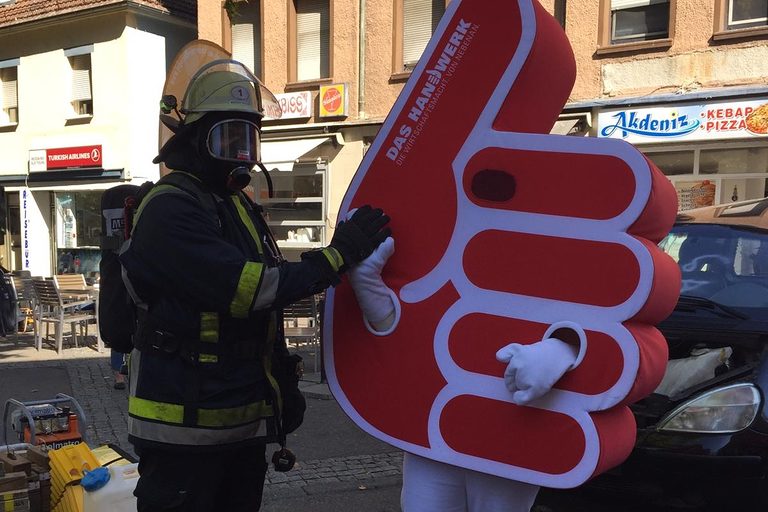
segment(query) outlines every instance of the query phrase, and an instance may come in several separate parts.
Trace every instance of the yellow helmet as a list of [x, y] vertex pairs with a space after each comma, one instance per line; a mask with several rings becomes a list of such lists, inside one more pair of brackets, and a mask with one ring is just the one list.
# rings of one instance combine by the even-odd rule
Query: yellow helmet
[[236, 112], [256, 115], [260, 118], [267, 116], [274, 119], [281, 118], [282, 111], [276, 97], [242, 64], [234, 60], [215, 60], [204, 66], [191, 78], [181, 105], [181, 112], [185, 115], [184, 124], [193, 123], [209, 112]]

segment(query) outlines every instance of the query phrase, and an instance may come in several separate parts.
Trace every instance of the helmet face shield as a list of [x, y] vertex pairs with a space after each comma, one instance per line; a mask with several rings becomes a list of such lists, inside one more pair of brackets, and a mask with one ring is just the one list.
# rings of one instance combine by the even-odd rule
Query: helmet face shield
[[253, 122], [241, 119], [230, 119], [215, 123], [209, 130], [206, 141], [208, 153], [214, 158], [223, 161], [240, 163], [252, 168], [260, 159], [260, 133], [257, 125]]

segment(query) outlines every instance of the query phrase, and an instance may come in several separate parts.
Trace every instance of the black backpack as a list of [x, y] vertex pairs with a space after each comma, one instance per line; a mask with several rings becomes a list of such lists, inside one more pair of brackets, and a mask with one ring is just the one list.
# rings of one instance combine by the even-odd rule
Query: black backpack
[[[145, 182], [140, 186], [124, 184], [105, 190], [101, 198], [102, 223], [99, 306], [99, 331], [104, 344], [117, 352], [130, 353], [133, 348], [132, 338], [136, 330], [137, 317], [136, 302], [127, 288], [123, 279], [122, 265], [119, 260], [119, 255], [125, 243], [130, 238], [135, 213], [142, 201], [156, 184], [152, 182]], [[156, 185], [165, 184], [170, 185], [198, 199], [213, 215], [217, 215], [216, 206], [212, 197], [194, 185], [190, 185], [188, 179], [179, 173], [171, 173], [160, 179]]]
[[136, 316], [135, 307], [123, 281], [121, 264], [119, 260], [119, 253], [125, 241], [130, 238], [133, 216], [140, 200], [140, 195], [145, 195], [153, 185], [150, 181], [140, 187], [135, 185], [121, 185], [105, 190], [101, 196], [102, 226], [98, 316], [100, 335], [106, 346], [118, 352], [130, 353], [133, 347], [132, 337], [136, 327]]

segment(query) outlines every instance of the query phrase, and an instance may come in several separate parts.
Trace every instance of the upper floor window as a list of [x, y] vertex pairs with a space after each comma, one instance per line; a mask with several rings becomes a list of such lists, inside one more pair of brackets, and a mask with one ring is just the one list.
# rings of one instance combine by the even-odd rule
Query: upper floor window
[[554, 18], [558, 21], [562, 28], [565, 28], [566, 22], [566, 11], [567, 9], [566, 0], [555, 0], [554, 5], [553, 14]]
[[0, 62], [0, 109], [0, 125], [14, 124], [18, 123], [18, 59]]
[[294, 0], [290, 5], [294, 8], [289, 14], [289, 25], [292, 29], [290, 49], [291, 53], [289, 64], [289, 80], [293, 82], [323, 79], [331, 77], [331, 32], [331, 0]]
[[400, 43], [395, 50], [396, 60], [394, 70], [397, 73], [413, 71], [445, 11], [446, 0], [395, 0], [395, 41]]
[[670, 14], [670, 0], [610, 0], [611, 18], [611, 29], [610, 40], [611, 44], [615, 44], [669, 38]]
[[259, 78], [263, 78], [262, 71], [262, 41], [261, 18], [261, 3], [252, 0], [247, 2], [240, 2], [232, 19], [231, 35], [232, 39], [232, 55], [234, 59], [243, 63]]
[[726, 29], [735, 29], [759, 26], [764, 26], [768, 24], [768, 0], [726, 0], [727, 6], [727, 20]]
[[74, 48], [65, 50], [65, 55], [68, 57], [71, 69], [71, 105], [75, 116], [93, 116], [93, 105], [91, 81], [91, 53], [93, 48], [90, 44], [89, 46]]

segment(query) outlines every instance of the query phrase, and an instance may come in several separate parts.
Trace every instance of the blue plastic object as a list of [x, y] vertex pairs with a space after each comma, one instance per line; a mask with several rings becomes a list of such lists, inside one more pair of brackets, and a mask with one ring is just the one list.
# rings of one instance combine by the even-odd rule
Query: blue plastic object
[[107, 467], [100, 467], [91, 471], [85, 472], [85, 473], [81, 481], [81, 485], [85, 491], [92, 492], [98, 490], [105, 486], [110, 481], [110, 473]]

